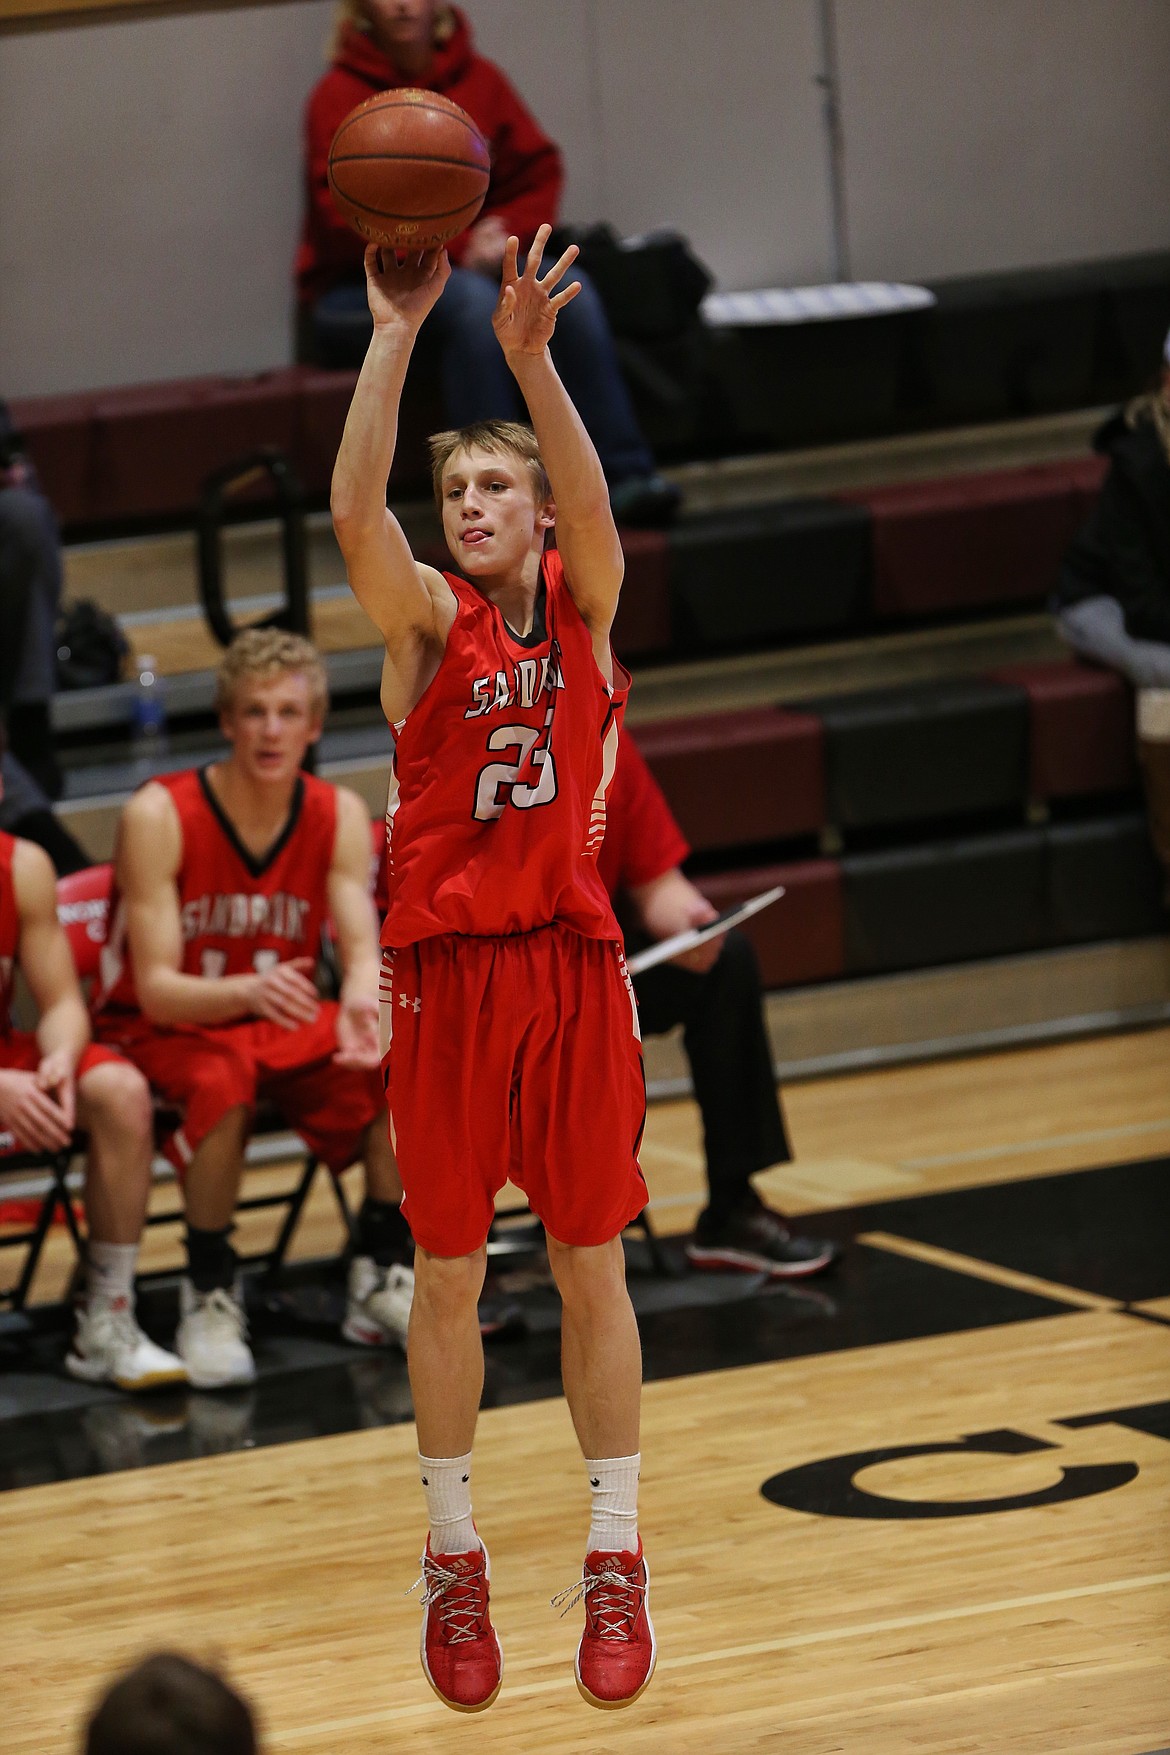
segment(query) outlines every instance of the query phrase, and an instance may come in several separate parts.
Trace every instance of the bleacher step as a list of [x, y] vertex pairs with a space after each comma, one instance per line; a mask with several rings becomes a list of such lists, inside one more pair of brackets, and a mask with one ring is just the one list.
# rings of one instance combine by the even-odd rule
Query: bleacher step
[[[1108, 411], [1092, 409], [1030, 419], [783, 452], [688, 463], [665, 471], [683, 488], [687, 516], [786, 498], [834, 494], [899, 482], [1084, 456], [1092, 433]], [[69, 598], [93, 597], [115, 615], [124, 616], [197, 606], [196, 539], [191, 531], [72, 544], [65, 550], [65, 589]], [[230, 596], [263, 598], [280, 590], [279, 526], [274, 519], [228, 526], [223, 535], [225, 576]], [[326, 510], [306, 515], [310, 581], [320, 585], [336, 583], [345, 573]], [[394, 507], [413, 543], [436, 541], [439, 526], [429, 501], [412, 501]]]
[[[1170, 937], [1153, 937], [1083, 946], [857, 980], [845, 980], [769, 993], [766, 1008], [773, 1058], [780, 1080], [794, 1080], [1056, 1041], [1170, 1022]], [[680, 1037], [675, 1034], [646, 1040], [647, 1085], [652, 1098], [669, 1098], [690, 1092], [690, 1082]]]

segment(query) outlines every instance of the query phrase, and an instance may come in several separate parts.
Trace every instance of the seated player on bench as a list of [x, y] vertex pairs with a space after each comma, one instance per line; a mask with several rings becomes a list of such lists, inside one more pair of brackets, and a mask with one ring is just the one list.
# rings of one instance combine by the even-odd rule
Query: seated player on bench
[[[696, 1268], [764, 1273], [774, 1278], [804, 1277], [826, 1268], [839, 1254], [834, 1242], [797, 1234], [753, 1191], [751, 1176], [792, 1156], [779, 1103], [762, 1003], [760, 971], [749, 939], [733, 930], [634, 978], [643, 1035], [662, 1033], [680, 1024], [703, 1123], [708, 1199], [686, 1253]], [[620, 741], [598, 869], [627, 927], [627, 951], [712, 921], [717, 911], [679, 869], [690, 850], [665, 798], [627, 728]]]
[[[88, 1137], [85, 1190], [88, 1237], [86, 1282], [66, 1369], [79, 1378], [135, 1390], [186, 1380], [183, 1363], [148, 1340], [135, 1320], [134, 1285], [138, 1248], [150, 1191], [152, 1152], [150, 1095], [141, 1073], [111, 1050], [91, 1044], [89, 1020], [66, 936], [57, 916], [55, 872], [46, 851], [31, 842], [0, 833], [0, 1126], [4, 1151], [56, 1152], [68, 1147], [76, 1124]], [[19, 967], [39, 1013], [35, 1032], [14, 1030], [10, 1010], [14, 972]]]
[[[272, 629], [249, 629], [233, 641], [218, 670], [217, 703], [229, 752], [223, 760], [146, 783], [127, 803], [119, 827], [110, 931], [95, 1015], [98, 1038], [121, 1049], [144, 1073], [156, 1095], [183, 1115], [165, 1150], [181, 1176], [186, 1204], [188, 1272], [181, 1285], [177, 1347], [194, 1387], [215, 1388], [249, 1382], [255, 1374], [231, 1232], [253, 1108], [269, 1100], [335, 1175], [360, 1158], [367, 1178], [343, 1333], [355, 1343], [404, 1342], [413, 1281], [403, 1261], [410, 1247], [379, 1067], [377, 937], [369, 887], [369, 816], [359, 796], [301, 771], [325, 721], [327, 686], [323, 663], [309, 641]], [[313, 979], [326, 921], [332, 920], [343, 976], [338, 1002], [321, 1000]]]

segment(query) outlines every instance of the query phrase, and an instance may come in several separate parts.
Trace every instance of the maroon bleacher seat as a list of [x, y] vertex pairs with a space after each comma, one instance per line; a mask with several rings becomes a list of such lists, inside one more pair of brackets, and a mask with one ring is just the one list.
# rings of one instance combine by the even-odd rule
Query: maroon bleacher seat
[[668, 570], [669, 552], [666, 534], [656, 530], [637, 530], [623, 528], [620, 533], [625, 560], [625, 576], [612, 634], [614, 648], [622, 657], [669, 650], [672, 631]]
[[356, 372], [303, 366], [298, 368], [298, 389], [292, 461], [299, 479], [309, 494], [327, 491], [357, 376]]
[[698, 887], [720, 911], [779, 884], [785, 886], [785, 895], [779, 901], [747, 921], [742, 929], [752, 941], [759, 957], [765, 988], [776, 988], [831, 979], [845, 972], [844, 898], [840, 866], [832, 859], [817, 859], [801, 862], [746, 869], [697, 879]]
[[1085, 517], [1094, 460], [1073, 460], [879, 487], [846, 497], [868, 506], [873, 522], [874, 611], [880, 617], [894, 619], [999, 605], [1042, 604], [1055, 586], [1063, 552]]
[[825, 820], [824, 734], [820, 722], [812, 716], [775, 707], [764, 707], [638, 726], [637, 743], [695, 851], [764, 843], [817, 832]]
[[1018, 664], [1001, 667], [991, 673], [992, 679], [1024, 688], [1027, 695], [1029, 720], [1029, 794], [1038, 800], [1121, 791], [1133, 786], [1137, 781], [1133, 699], [1128, 684], [1116, 672], [1071, 661], [1046, 664]]
[[1078, 522], [1083, 522], [1098, 496], [1109, 467], [1109, 457], [1096, 453], [1091, 453], [1085, 456], [1068, 460], [1064, 467], [1068, 470], [1078, 504]]
[[93, 393], [80, 393], [14, 400], [10, 405], [13, 421], [25, 437], [43, 487], [62, 524], [81, 523], [90, 517], [93, 497]]
[[289, 452], [295, 433], [296, 384], [291, 369], [245, 379], [203, 378], [151, 384], [103, 392], [94, 401], [94, 518], [148, 518], [185, 514], [197, 505], [202, 484], [210, 473], [265, 445]]

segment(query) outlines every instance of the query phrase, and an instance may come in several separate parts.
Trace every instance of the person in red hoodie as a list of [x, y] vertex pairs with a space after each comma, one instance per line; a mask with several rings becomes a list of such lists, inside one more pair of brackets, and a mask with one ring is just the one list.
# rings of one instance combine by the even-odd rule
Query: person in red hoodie
[[[328, 365], [360, 365], [372, 332], [363, 266], [364, 242], [342, 217], [329, 193], [327, 171], [330, 144], [338, 126], [353, 107], [379, 91], [396, 87], [424, 88], [441, 93], [465, 109], [490, 143], [492, 167], [487, 197], [476, 223], [447, 246], [453, 272], [431, 319], [447, 416], [456, 428], [487, 418], [523, 418], [515, 387], [491, 328], [506, 238], [515, 233], [526, 252], [540, 223], [556, 219], [563, 186], [563, 159], [497, 65], [477, 53], [463, 12], [431, 0], [346, 0], [331, 67], [311, 92], [305, 114], [306, 211], [295, 265], [298, 296], [316, 351]], [[603, 305], [592, 283], [575, 267], [582, 290], [562, 315], [552, 349], [557, 368], [599, 451], [616, 518], [631, 525], [667, 522], [680, 502], [678, 489], [658, 474], [622, 377]]]

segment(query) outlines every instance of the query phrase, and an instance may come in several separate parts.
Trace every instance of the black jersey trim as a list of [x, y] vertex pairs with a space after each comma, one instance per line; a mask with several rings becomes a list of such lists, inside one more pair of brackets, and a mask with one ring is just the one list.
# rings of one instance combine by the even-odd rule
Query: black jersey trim
[[208, 765], [198, 770], [198, 777], [203, 794], [220, 827], [234, 850], [253, 878], [261, 878], [283, 851], [298, 825], [303, 805], [305, 788], [303, 777], [298, 775], [294, 787], [289, 813], [285, 823], [274, 841], [261, 857], [254, 856], [241, 840], [235, 826], [210, 787]]
[[547, 586], [542, 562], [537, 591], [534, 602], [532, 627], [528, 634], [522, 636], [512, 628], [497, 605], [493, 604], [508, 639], [527, 650], [543, 644], [548, 640], [547, 625]]

